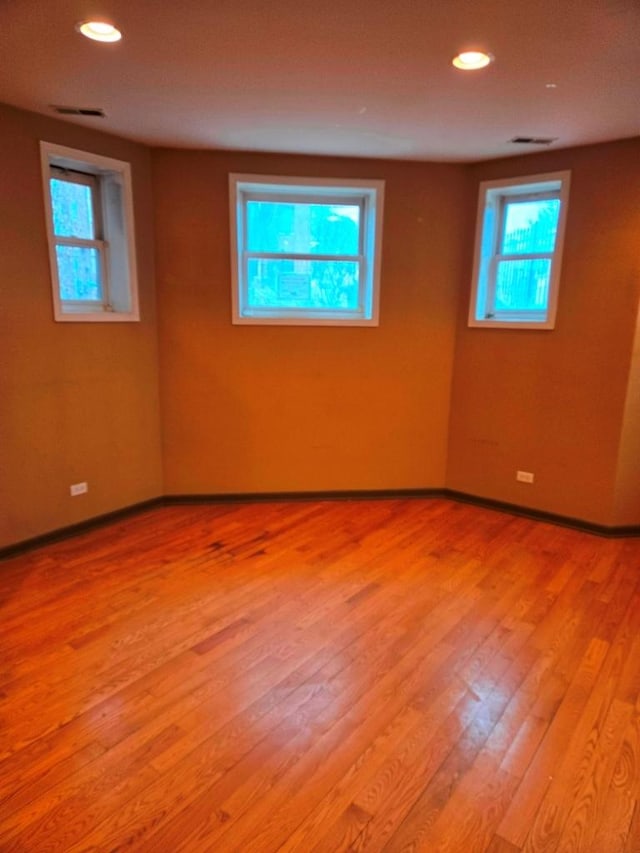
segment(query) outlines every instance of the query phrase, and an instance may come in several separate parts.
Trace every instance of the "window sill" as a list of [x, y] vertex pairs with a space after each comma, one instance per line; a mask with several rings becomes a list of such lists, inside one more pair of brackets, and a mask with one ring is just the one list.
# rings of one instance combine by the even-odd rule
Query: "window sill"
[[140, 318], [138, 313], [128, 312], [84, 312], [72, 311], [63, 312], [55, 311], [55, 320], [58, 322], [81, 322], [102, 323], [125, 322], [138, 322]]
[[234, 316], [233, 325], [262, 325], [279, 326], [286, 325], [309, 326], [379, 326], [378, 318], [367, 318], [350, 315], [343, 315], [335, 314], [331, 316], [316, 314], [311, 313], [286, 316], [281, 314], [277, 315], [263, 314], [251, 314]]
[[551, 320], [537, 321], [514, 319], [509, 320], [505, 319], [469, 319], [468, 326], [472, 328], [488, 328], [518, 330], [553, 330], [556, 324]]

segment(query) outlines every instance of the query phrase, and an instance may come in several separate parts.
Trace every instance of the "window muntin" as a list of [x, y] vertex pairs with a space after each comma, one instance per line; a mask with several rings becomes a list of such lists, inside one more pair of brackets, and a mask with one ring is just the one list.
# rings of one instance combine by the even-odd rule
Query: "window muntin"
[[481, 184], [471, 306], [469, 325], [514, 326], [529, 328], [554, 328], [564, 228], [568, 198], [569, 172], [510, 181], [489, 182]]
[[139, 319], [133, 223], [133, 210], [130, 166], [124, 162], [48, 143], [41, 142], [41, 152], [45, 194], [45, 210], [50, 253], [54, 315], [56, 320], [85, 321], [128, 321]]
[[312, 179], [288, 179], [230, 175], [232, 218], [232, 247], [234, 323], [377, 324], [377, 303], [383, 182], [328, 182]]

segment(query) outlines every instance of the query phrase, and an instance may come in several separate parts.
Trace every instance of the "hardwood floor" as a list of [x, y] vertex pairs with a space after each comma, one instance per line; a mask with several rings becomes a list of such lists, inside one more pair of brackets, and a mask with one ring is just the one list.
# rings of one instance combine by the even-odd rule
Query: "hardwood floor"
[[164, 507], [0, 563], [0, 850], [5, 851], [303, 851], [445, 851], [449, 853], [541, 851], [640, 852], [640, 539], [611, 540], [445, 500], [412, 500]]

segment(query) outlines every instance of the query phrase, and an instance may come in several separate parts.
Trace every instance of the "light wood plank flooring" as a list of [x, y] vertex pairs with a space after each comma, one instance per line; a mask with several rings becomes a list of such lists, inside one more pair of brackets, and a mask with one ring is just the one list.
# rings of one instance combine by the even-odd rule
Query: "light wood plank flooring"
[[640, 539], [607, 539], [450, 501], [415, 499], [162, 507], [0, 563], [0, 851], [57, 851], [321, 851], [498, 853], [578, 851], [640, 853]]

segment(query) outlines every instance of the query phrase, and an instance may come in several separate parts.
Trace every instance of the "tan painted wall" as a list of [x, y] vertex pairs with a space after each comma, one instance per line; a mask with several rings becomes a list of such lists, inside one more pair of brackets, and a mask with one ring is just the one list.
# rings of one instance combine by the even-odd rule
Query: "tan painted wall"
[[[456, 166], [216, 152], [160, 151], [153, 152], [160, 332], [162, 408], [166, 493], [215, 493], [439, 487], [444, 485], [450, 386], [458, 292], [462, 269], [459, 247], [467, 216], [465, 171]], [[231, 326], [228, 211], [228, 173], [232, 172], [386, 179], [382, 279], [381, 323], [378, 328]]]
[[[640, 312], [639, 310], [635, 337], [628, 390], [624, 412], [615, 486], [614, 523], [618, 525], [640, 525]], [[636, 211], [636, 219], [635, 236], [629, 235], [633, 239], [640, 242], [640, 203]], [[640, 246], [636, 252], [637, 278], [640, 283]], [[638, 192], [640, 198], [640, 186]]]
[[[0, 111], [0, 149], [4, 166], [0, 199], [0, 547], [164, 493], [215, 493], [447, 487], [605, 524], [640, 524], [640, 330], [636, 332], [640, 286], [639, 257], [640, 139], [494, 162], [473, 167], [219, 152], [155, 151], [67, 123], [3, 107]], [[380, 178], [387, 180], [380, 328], [234, 327], [230, 323], [228, 172]], [[40, 138], [130, 161], [133, 166], [142, 314], [141, 324], [59, 324], [53, 323], [38, 146]], [[466, 319], [477, 187], [480, 180], [571, 168], [572, 184], [558, 323], [554, 332], [467, 329]], [[155, 212], [160, 348], [156, 340], [153, 239]], [[68, 484], [87, 479], [90, 494], [71, 500]], [[533, 487], [514, 482], [516, 468], [535, 471]], [[158, 396], [158, 360], [161, 373], [161, 418]], [[166, 477], [163, 488], [160, 430]]]
[[[162, 487], [159, 427], [151, 183], [148, 151], [143, 147], [67, 123], [0, 106], [0, 325], [0, 547], [159, 495]], [[39, 151], [40, 139], [130, 161], [133, 173], [142, 322], [138, 323], [54, 323], [53, 316]], [[84, 480], [89, 481], [89, 494], [71, 499], [68, 485]]]
[[[475, 196], [480, 181], [571, 168], [572, 178], [557, 325], [554, 331], [470, 329], [466, 326], [471, 259], [467, 257], [467, 274], [459, 319], [452, 396], [447, 485], [456, 490], [600, 523], [640, 523], [637, 486], [629, 489], [614, 513], [614, 492], [640, 285], [638, 273], [640, 174], [640, 139], [481, 164], [472, 169]], [[517, 468], [536, 473], [534, 485], [514, 481]], [[621, 458], [622, 465], [632, 462], [631, 442]], [[632, 424], [640, 426], [640, 407], [636, 406]], [[637, 474], [637, 459], [632, 470]]]

